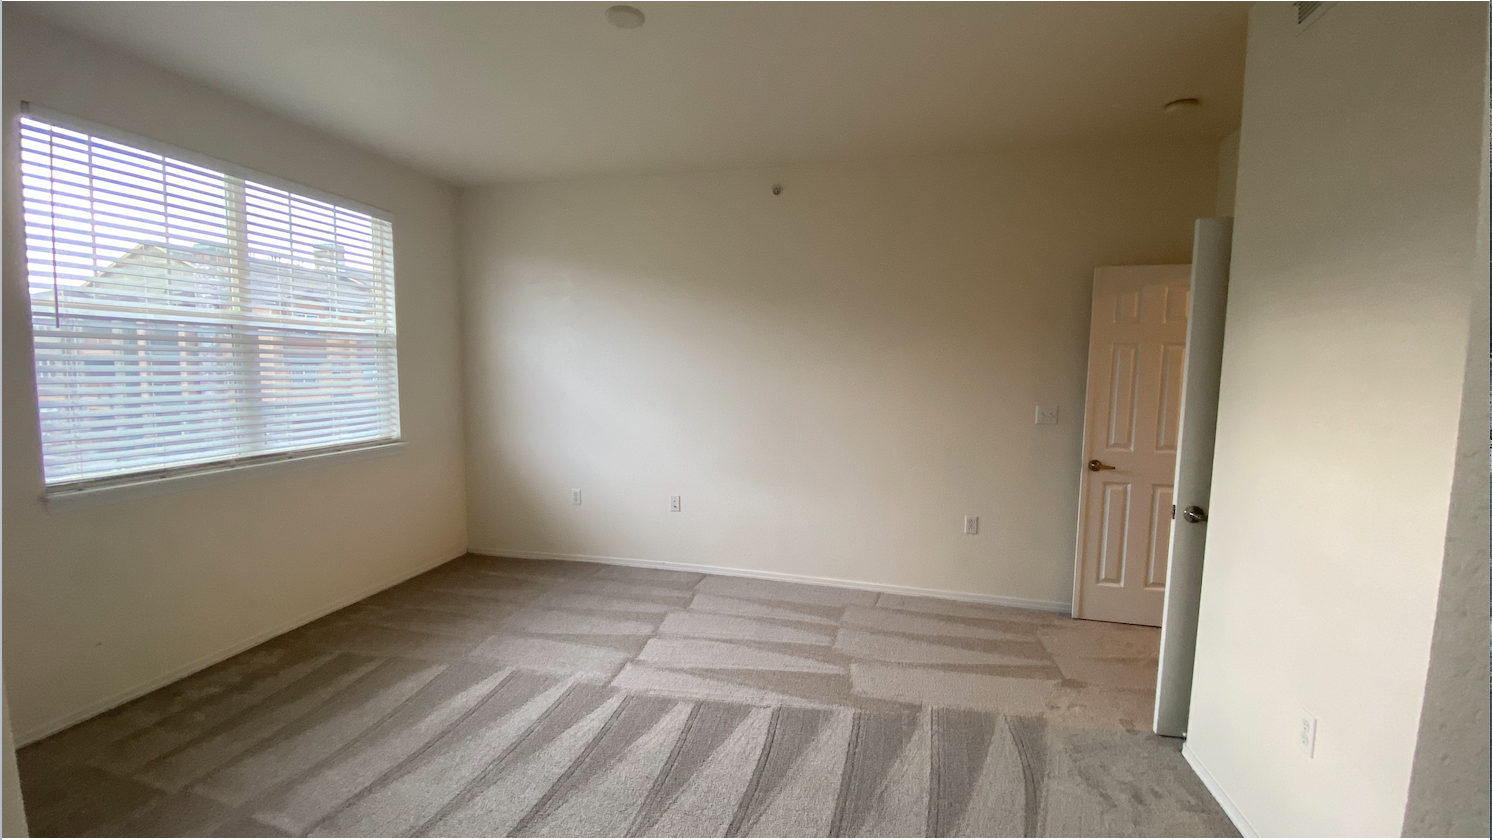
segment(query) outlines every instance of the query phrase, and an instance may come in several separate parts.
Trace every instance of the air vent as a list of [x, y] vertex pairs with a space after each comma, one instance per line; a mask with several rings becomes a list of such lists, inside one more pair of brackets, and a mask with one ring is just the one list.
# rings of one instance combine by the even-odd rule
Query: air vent
[[1334, 4], [1330, 2], [1296, 2], [1292, 4], [1295, 10], [1297, 31], [1302, 30], [1309, 26], [1322, 16], [1328, 8]]

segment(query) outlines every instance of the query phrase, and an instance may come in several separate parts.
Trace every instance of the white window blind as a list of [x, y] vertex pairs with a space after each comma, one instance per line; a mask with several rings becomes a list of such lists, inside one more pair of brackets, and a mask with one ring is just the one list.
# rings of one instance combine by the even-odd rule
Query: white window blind
[[395, 441], [399, 436], [392, 223], [361, 206], [31, 107], [19, 125], [28, 274], [45, 479], [49, 489], [94, 486], [116, 482]]

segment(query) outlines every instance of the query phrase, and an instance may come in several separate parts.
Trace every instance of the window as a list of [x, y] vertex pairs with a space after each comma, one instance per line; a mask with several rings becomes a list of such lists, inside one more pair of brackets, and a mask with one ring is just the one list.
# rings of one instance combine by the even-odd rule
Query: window
[[30, 106], [19, 123], [27, 263], [45, 480], [51, 492], [396, 442], [399, 438], [392, 224], [383, 212]]

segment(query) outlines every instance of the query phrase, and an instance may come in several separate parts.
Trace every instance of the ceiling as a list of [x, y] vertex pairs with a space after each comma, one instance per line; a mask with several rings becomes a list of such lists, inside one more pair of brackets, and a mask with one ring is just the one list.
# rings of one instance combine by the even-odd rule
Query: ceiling
[[[643, 27], [624, 31], [605, 22], [606, 3], [336, 3], [97, 2], [24, 4], [38, 17], [458, 184], [718, 168], [1087, 140], [1162, 142], [1220, 138], [1237, 126], [1240, 107], [1247, 3], [672, 3], [632, 0], [648, 17]], [[1200, 97], [1204, 107], [1188, 115], [1166, 115], [1160, 106], [1180, 97]]]

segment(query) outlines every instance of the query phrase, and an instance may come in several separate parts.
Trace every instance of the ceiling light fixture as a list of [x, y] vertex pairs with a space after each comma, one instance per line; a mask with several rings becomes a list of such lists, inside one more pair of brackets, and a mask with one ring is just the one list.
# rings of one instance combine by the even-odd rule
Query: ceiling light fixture
[[1163, 111], [1168, 114], [1176, 114], [1188, 112], [1200, 108], [1201, 102], [1198, 98], [1181, 98], [1166, 103], [1163, 107]]
[[634, 7], [627, 5], [615, 5], [608, 8], [605, 13], [607, 21], [614, 26], [623, 29], [634, 29], [642, 26], [645, 21], [645, 17], [641, 11]]

